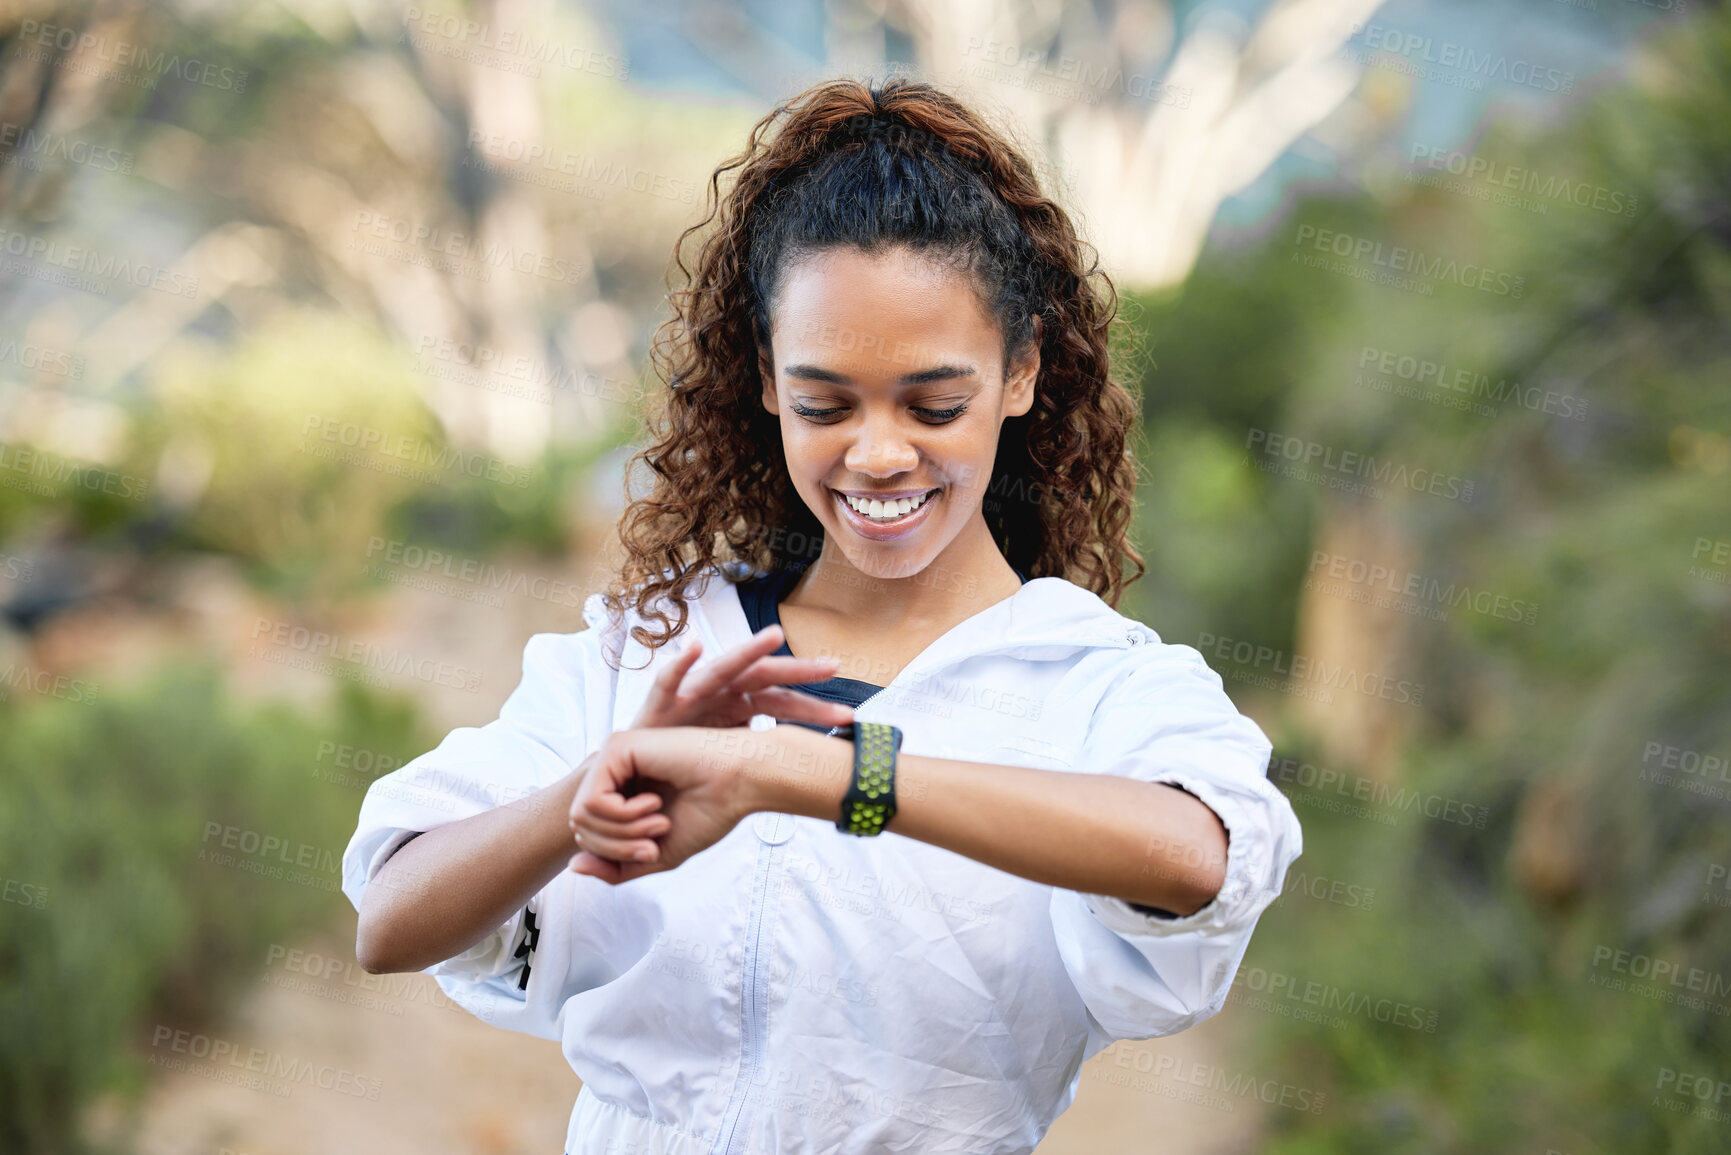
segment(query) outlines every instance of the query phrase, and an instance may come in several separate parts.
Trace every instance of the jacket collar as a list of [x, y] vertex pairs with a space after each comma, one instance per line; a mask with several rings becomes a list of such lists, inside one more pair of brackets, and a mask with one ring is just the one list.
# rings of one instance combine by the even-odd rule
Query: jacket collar
[[[991, 654], [1005, 654], [1037, 660], [1067, 659], [1079, 649], [1098, 648], [1123, 649], [1153, 639], [1149, 628], [1116, 612], [1093, 592], [1060, 577], [1041, 577], [1025, 582], [1016, 593], [955, 625], [918, 656], [903, 673], [962, 659]], [[751, 636], [734, 583], [718, 577], [697, 600], [717, 642], [725, 649], [741, 644]], [[753, 571], [741, 567], [731, 571], [737, 576], [749, 576]]]
[[[1001, 654], [1035, 660], [1062, 660], [1085, 648], [1122, 649], [1160, 639], [1149, 627], [1112, 609], [1098, 595], [1061, 577], [1039, 577], [1026, 582], [1016, 593], [952, 627], [915, 658], [897, 679], [972, 657]], [[751, 634], [734, 582], [713, 569], [690, 580], [685, 591], [691, 612], [689, 625], [702, 636], [709, 653], [719, 653], [744, 643]], [[613, 632], [607, 648], [634, 667], [642, 664], [643, 646], [630, 638], [628, 629]], [[586, 600], [583, 616], [591, 627], [605, 630], [610, 624], [598, 593]], [[729, 563], [726, 572], [737, 581], [755, 572], [745, 566]], [[628, 628], [642, 623], [637, 613], [628, 610]]]

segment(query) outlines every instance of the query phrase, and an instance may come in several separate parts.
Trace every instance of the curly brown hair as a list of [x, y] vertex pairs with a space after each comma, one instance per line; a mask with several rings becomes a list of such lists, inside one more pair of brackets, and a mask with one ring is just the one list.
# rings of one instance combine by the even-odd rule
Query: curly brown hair
[[[789, 477], [777, 418], [761, 406], [762, 382], [772, 372], [770, 321], [783, 271], [798, 259], [843, 245], [872, 254], [892, 245], [951, 260], [970, 271], [974, 291], [1002, 329], [1005, 366], [1033, 348], [1035, 315], [1040, 316], [1040, 369], [1031, 412], [1004, 420], [982, 513], [1007, 562], [1034, 578], [1057, 575], [1090, 589], [1111, 605], [1147, 568], [1128, 539], [1138, 470], [1128, 440], [1139, 431], [1140, 398], [1111, 373], [1109, 350], [1119, 307], [1115, 288], [1061, 207], [1042, 193], [1034, 170], [1018, 149], [960, 101], [922, 80], [896, 74], [877, 86], [846, 78], [821, 83], [777, 107], [754, 126], [745, 150], [711, 174], [706, 219], [681, 233], [673, 260], [688, 286], [668, 294], [674, 315], [658, 329], [650, 352], [654, 370], [670, 387], [645, 423], [645, 446], [626, 463], [627, 483], [641, 461], [653, 475], [648, 494], [630, 499], [618, 525], [626, 560], [602, 600], [616, 620], [627, 603], [662, 632], [635, 626], [631, 635], [652, 652], [683, 631], [689, 613], [684, 592], [694, 576], [710, 572], [773, 571], [821, 548], [824, 532]], [[690, 272], [682, 256], [687, 241], [714, 222]], [[729, 194], [720, 195], [721, 175], [739, 169]]]

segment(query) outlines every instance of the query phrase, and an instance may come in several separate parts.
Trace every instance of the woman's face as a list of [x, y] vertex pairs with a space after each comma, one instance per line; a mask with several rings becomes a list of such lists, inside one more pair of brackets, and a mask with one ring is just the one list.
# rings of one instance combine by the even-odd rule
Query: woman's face
[[773, 372], [764, 381], [763, 404], [780, 418], [784, 452], [795, 488], [825, 528], [826, 555], [833, 544], [861, 573], [880, 578], [913, 577], [962, 539], [950, 562], [964, 569], [969, 551], [991, 541], [981, 512], [1003, 419], [1030, 411], [1039, 364], [1037, 350], [1003, 377], [1000, 329], [978, 303], [966, 273], [897, 246], [872, 257], [854, 248], [829, 250], [797, 262], [785, 272], [772, 324]]

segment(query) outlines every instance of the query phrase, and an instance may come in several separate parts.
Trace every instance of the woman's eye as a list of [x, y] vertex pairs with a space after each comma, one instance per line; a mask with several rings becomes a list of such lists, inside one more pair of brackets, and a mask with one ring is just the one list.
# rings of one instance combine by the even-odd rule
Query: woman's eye
[[[963, 404], [952, 408], [940, 410], [917, 408], [910, 409], [928, 423], [937, 424], [952, 421], [968, 410], [968, 404]], [[821, 419], [845, 412], [847, 407], [815, 408], [808, 407], [798, 402], [792, 402], [790, 407], [796, 415], [810, 419]]]

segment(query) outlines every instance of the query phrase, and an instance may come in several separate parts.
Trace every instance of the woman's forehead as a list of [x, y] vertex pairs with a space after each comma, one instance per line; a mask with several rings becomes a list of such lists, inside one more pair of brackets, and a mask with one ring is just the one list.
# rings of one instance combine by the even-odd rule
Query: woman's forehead
[[784, 281], [772, 325], [772, 336], [783, 359], [847, 360], [850, 356], [874, 363], [874, 372], [882, 372], [882, 360], [917, 368], [916, 361], [978, 358], [980, 349], [996, 348], [998, 329], [982, 308], [966, 271], [938, 265], [917, 256], [884, 254], [870, 257], [855, 252], [800, 263]]

